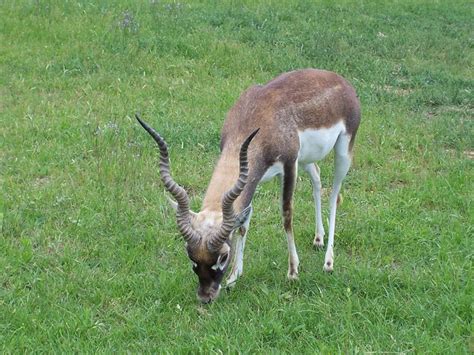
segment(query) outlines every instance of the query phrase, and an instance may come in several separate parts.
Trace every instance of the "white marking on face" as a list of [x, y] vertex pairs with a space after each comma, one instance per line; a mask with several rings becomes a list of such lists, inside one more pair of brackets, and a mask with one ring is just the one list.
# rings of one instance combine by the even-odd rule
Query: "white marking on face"
[[345, 132], [345, 124], [341, 121], [330, 128], [311, 129], [307, 129], [303, 131], [299, 131], [298, 133], [300, 144], [300, 148], [298, 154], [298, 162], [303, 165], [323, 159], [331, 150], [334, 146], [340, 134]]
[[219, 256], [217, 261], [216, 264], [212, 265], [211, 268], [211, 269], [216, 270], [223, 270], [227, 264], [229, 255], [229, 251], [225, 252], [227, 253], [222, 254]]
[[197, 228], [206, 229], [219, 225], [222, 223], [222, 213], [217, 212], [213, 211], [202, 211], [197, 214], [197, 216], [193, 221], [193, 227]]
[[274, 177], [278, 175], [282, 175], [283, 173], [283, 164], [280, 162], [276, 162], [271, 166], [269, 167], [261, 179], [260, 182], [265, 182], [270, 180]]

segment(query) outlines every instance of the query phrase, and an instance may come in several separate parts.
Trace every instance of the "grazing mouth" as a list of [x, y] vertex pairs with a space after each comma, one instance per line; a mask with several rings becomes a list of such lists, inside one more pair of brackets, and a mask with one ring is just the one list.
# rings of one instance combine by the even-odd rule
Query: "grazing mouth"
[[198, 291], [198, 295], [197, 295], [200, 302], [204, 304], [208, 304], [217, 299], [220, 293], [221, 287], [221, 285], [219, 285], [218, 288], [211, 288], [210, 294], [209, 292], [208, 294], [201, 296]]

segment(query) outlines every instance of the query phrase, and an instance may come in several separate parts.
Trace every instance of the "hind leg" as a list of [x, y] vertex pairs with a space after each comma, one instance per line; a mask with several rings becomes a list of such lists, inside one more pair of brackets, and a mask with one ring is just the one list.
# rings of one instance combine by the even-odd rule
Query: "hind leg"
[[334, 251], [333, 253], [334, 242], [335, 226], [338, 197], [342, 182], [347, 174], [351, 164], [351, 154], [349, 148], [350, 137], [346, 135], [340, 135], [334, 147], [335, 155], [335, 170], [333, 184], [330, 199], [330, 208], [329, 231], [328, 243], [325, 257], [324, 270], [327, 271], [332, 271], [334, 264]]
[[313, 242], [314, 246], [319, 247], [324, 247], [324, 237], [325, 233], [323, 224], [322, 220], [321, 203], [321, 189], [320, 170], [317, 164], [312, 163], [305, 166], [304, 168], [310, 177], [312, 184], [313, 193], [313, 197], [315, 205], [315, 214], [316, 230], [315, 237]]

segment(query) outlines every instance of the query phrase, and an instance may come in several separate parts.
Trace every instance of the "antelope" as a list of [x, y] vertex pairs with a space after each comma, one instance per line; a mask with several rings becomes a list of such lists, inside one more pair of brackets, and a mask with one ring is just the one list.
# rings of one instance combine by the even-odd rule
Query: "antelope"
[[245, 91], [228, 113], [222, 129], [220, 147], [221, 154], [215, 167], [199, 213], [191, 212], [189, 205], [189, 198], [185, 190], [174, 181], [170, 173], [167, 145], [161, 136], [136, 115], [138, 121], [157, 143], [160, 151], [159, 171], [165, 187], [177, 202], [170, 199], [175, 210], [178, 228], [184, 239], [186, 251], [199, 280], [197, 292], [198, 299], [203, 303], [211, 302], [218, 297], [224, 275], [231, 264], [226, 284], [232, 287], [243, 271], [243, 255], [252, 212], [252, 201], [257, 185], [278, 175], [282, 182], [282, 217], [287, 239], [289, 256], [288, 279], [297, 279], [299, 260], [294, 240], [292, 215], [293, 207], [292, 199], [297, 177], [298, 167], [302, 167], [310, 177], [314, 199], [316, 228], [313, 244], [319, 248], [323, 247], [325, 234], [321, 211], [321, 190], [320, 169], [316, 163], [334, 149], [334, 178], [330, 197], [329, 234], [323, 269], [329, 273], [334, 267], [334, 241], [336, 212], [341, 185], [351, 165], [354, 141], [360, 120], [360, 104], [354, 89], [344, 78], [332, 72], [313, 69], [303, 69], [282, 74], [264, 85], [255, 85]]

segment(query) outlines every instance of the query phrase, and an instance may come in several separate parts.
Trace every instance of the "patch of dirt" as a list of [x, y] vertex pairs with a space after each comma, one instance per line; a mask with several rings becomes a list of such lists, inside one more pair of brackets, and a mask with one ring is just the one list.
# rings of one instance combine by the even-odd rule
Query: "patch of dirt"
[[390, 93], [392, 93], [398, 96], [406, 96], [414, 92], [414, 89], [405, 89], [392, 86], [388, 85], [385, 85], [383, 88], [384, 91]]
[[64, 249], [64, 245], [62, 242], [58, 242], [56, 243], [50, 243], [47, 248], [48, 254], [53, 255], [61, 255]]
[[463, 118], [467, 117], [468, 118], [474, 116], [474, 109], [470, 107], [462, 106], [440, 106], [435, 108], [431, 108], [430, 111], [426, 112], [425, 115], [426, 117], [431, 118], [435, 117], [441, 114], [452, 113], [458, 114], [461, 118]]
[[52, 179], [48, 176], [41, 176], [37, 178], [36, 178], [33, 183], [33, 186], [37, 187], [41, 187], [47, 185], [51, 180]]
[[406, 187], [408, 184], [408, 182], [404, 180], [400, 179], [395, 179], [390, 182], [390, 185], [391, 189], [400, 189]]
[[453, 112], [458, 113], [467, 114], [471, 115], [474, 114], [474, 109], [471, 107], [461, 106], [447, 105], [445, 106], [440, 106], [437, 111], [441, 113], [449, 112]]
[[471, 160], [474, 160], [474, 151], [472, 150], [467, 150], [463, 152], [466, 157]]

